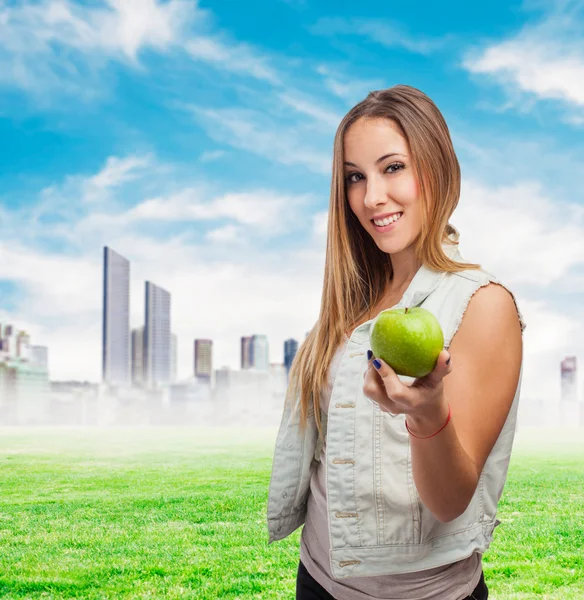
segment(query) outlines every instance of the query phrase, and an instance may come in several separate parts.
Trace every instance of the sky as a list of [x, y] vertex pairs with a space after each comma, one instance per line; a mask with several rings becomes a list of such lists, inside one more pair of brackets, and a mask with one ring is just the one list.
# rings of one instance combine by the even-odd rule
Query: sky
[[178, 337], [178, 376], [192, 376], [194, 338], [214, 340], [214, 367], [240, 368], [240, 336], [258, 334], [268, 335], [271, 362], [283, 362], [283, 341], [291, 337], [301, 341], [318, 317], [322, 291], [333, 138], [342, 116], [371, 91], [406, 83], [430, 95], [447, 120], [462, 171], [462, 198], [450, 221], [460, 232], [460, 252], [467, 261], [477, 262], [512, 289], [527, 324], [522, 396], [558, 400], [560, 391], [559, 362], [569, 354], [584, 360], [584, 194], [581, 182], [584, 164], [584, 2], [565, 1], [409, 3], [389, 6], [371, 1], [258, 0], [205, 2], [144, 0], [0, 2], [0, 319], [30, 333], [33, 343], [49, 346], [50, 379], [101, 380], [102, 247], [107, 244], [131, 262], [131, 327], [141, 326], [144, 319], [144, 281], [150, 280], [172, 293], [172, 328]]

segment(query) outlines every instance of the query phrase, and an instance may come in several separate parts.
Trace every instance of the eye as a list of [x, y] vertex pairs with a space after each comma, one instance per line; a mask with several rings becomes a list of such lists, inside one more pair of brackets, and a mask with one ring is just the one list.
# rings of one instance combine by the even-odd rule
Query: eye
[[394, 170], [390, 171], [392, 173], [397, 171], [400, 170], [406, 166], [401, 163], [397, 162], [391, 164], [387, 167], [386, 171], [390, 169], [390, 167], [398, 167]]
[[355, 183], [357, 182], [353, 180], [352, 177], [357, 176], [361, 176], [361, 174], [356, 172], [353, 172], [346, 176], [345, 181], [349, 184]]
[[[403, 163], [395, 162], [391, 164], [386, 168], [386, 172], [394, 173], [406, 167]], [[349, 184], [353, 184], [358, 182], [359, 180], [351, 179], [355, 176], [362, 177], [361, 173], [357, 172], [352, 172], [345, 177], [345, 181]], [[393, 170], [392, 167], [397, 167]]]

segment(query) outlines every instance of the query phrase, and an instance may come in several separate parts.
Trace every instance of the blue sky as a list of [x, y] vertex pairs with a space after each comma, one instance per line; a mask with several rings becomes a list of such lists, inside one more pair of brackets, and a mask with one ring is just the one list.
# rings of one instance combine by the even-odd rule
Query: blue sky
[[524, 394], [557, 398], [559, 391], [559, 360], [569, 353], [584, 358], [584, 318], [580, 307], [584, 284], [584, 196], [581, 183], [584, 151], [584, 2], [404, 3], [388, 7], [377, 2], [314, 2], [303, 0], [189, 2], [146, 0], [74, 3], [66, 0], [0, 3], [0, 321], [10, 321], [30, 332], [34, 343], [49, 345], [51, 377], [100, 380], [101, 249], [106, 243], [131, 261], [132, 327], [143, 323], [143, 285], [146, 278], [171, 291], [173, 329], [178, 335], [179, 377], [190, 376], [194, 337], [214, 338], [214, 366], [239, 367], [239, 336], [259, 333], [269, 335], [271, 362], [283, 361], [283, 341], [291, 336], [301, 340], [318, 316], [324, 263], [332, 142], [340, 118], [370, 91], [402, 83], [418, 87], [433, 99], [446, 118], [463, 171], [461, 203], [450, 221], [461, 231], [461, 254], [493, 272], [515, 292], [527, 322]]

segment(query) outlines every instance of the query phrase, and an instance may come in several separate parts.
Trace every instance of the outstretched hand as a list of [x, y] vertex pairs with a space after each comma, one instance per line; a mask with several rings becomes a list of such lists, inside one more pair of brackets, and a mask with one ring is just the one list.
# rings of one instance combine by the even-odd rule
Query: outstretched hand
[[[452, 362], [447, 363], [451, 357], [447, 350], [443, 350], [439, 355], [433, 371], [423, 377], [415, 379], [412, 385], [407, 385], [402, 382], [392, 368], [381, 359], [375, 357], [371, 354], [368, 361], [368, 368], [365, 374], [363, 390], [364, 395], [379, 405], [382, 411], [392, 414], [403, 414], [415, 416], [429, 415], [441, 408], [445, 401], [443, 380], [452, 370]], [[374, 360], [379, 361], [379, 369], [373, 364]]]

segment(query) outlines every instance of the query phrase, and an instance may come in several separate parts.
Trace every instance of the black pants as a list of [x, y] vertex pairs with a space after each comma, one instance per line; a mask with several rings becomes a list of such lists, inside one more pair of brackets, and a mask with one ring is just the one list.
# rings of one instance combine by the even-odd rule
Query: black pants
[[[335, 600], [335, 598], [330, 594], [315, 580], [311, 576], [306, 569], [305, 565], [300, 560], [297, 574], [296, 587], [296, 600]], [[478, 584], [471, 594], [464, 600], [487, 600], [488, 596], [488, 589], [484, 579], [484, 575], [481, 571], [481, 577]]]

